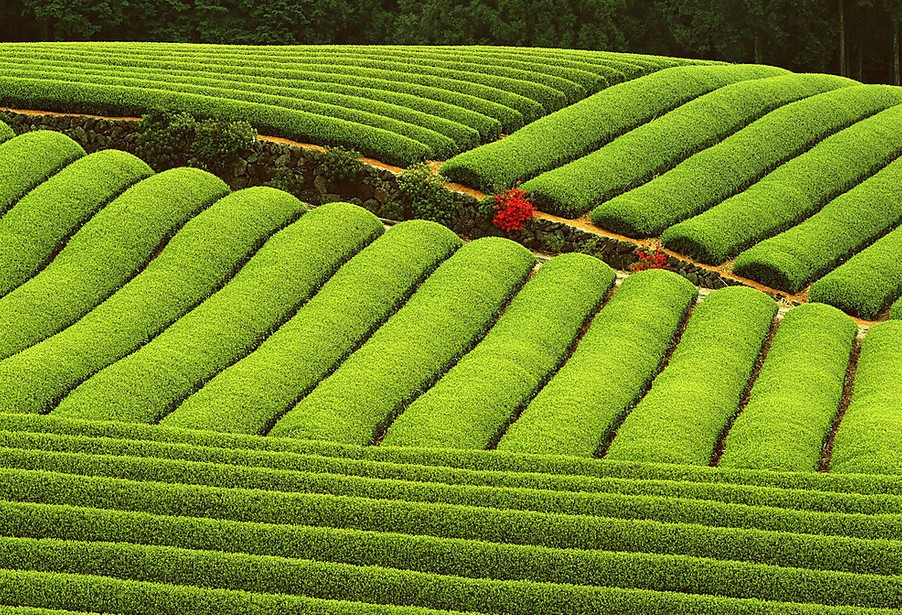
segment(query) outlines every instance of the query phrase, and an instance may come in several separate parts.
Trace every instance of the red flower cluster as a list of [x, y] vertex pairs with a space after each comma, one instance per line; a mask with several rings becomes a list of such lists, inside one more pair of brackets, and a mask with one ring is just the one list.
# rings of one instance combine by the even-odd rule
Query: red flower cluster
[[630, 270], [635, 272], [653, 269], [661, 269], [666, 268], [668, 258], [665, 252], [659, 247], [655, 246], [641, 250], [636, 253], [639, 260], [630, 266]]
[[532, 199], [527, 191], [516, 188], [498, 194], [495, 198], [493, 224], [498, 228], [506, 232], [517, 231], [522, 231], [526, 221], [532, 219], [534, 211]]

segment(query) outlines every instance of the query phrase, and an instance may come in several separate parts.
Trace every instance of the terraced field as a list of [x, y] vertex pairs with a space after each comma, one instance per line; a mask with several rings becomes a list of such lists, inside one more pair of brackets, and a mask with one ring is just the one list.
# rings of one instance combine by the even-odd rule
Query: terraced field
[[[276, 49], [269, 68], [256, 50], [151, 45], [118, 55], [119, 45], [0, 46], [0, 63], [26, 66], [0, 75], [0, 103], [14, 87], [62, 95], [30, 102], [132, 113], [163, 91], [168, 104], [222, 105], [236, 114], [278, 107], [275, 93], [201, 94], [200, 67], [216, 60], [253, 84], [254, 70], [291, 70], [317, 84], [315, 66], [348, 57], [334, 72], [368, 80], [404, 62], [411, 69], [390, 83], [450, 83], [491, 57], [477, 91], [538, 104], [533, 117], [512, 105], [526, 128], [447, 163], [448, 174], [483, 156], [499, 186], [527, 177], [537, 196], [557, 191], [567, 173], [580, 178], [581, 194], [605, 194], [622, 208], [642, 191], [673, 223], [652, 232], [682, 240], [710, 214], [712, 251], [752, 242], [746, 254], [777, 255], [807, 246], [820, 256], [798, 264], [785, 283], [809, 284], [812, 302], [789, 310], [747, 285], [703, 292], [678, 274], [658, 269], [623, 276], [587, 253], [540, 257], [500, 236], [466, 242], [444, 226], [420, 219], [387, 225], [361, 206], [338, 202], [311, 208], [286, 192], [262, 186], [235, 191], [206, 170], [179, 168], [157, 173], [130, 153], [108, 150], [89, 154], [61, 133], [38, 131], [17, 136], [0, 121], [0, 615], [332, 614], [643, 615], [648, 613], [889, 615], [902, 609], [902, 301], [896, 190], [898, 90], [756, 66], [673, 66], [663, 59], [600, 53], [469, 49], [441, 58], [430, 49]], [[71, 90], [25, 72], [40, 61], [63, 81], [81, 61], [87, 67]], [[691, 168], [702, 181], [671, 184], [680, 199], [652, 199], [652, 190]], [[741, 254], [734, 267], [779, 286], [775, 275]], [[283, 117], [333, 130], [304, 103]], [[755, 136], [779, 125], [784, 153], [763, 149]], [[889, 321], [861, 327], [846, 313], [878, 314], [895, 301]], [[718, 171], [730, 144], [746, 148], [731, 176]], [[491, 151], [524, 147], [509, 168]], [[501, 116], [495, 117], [474, 143], [504, 129]], [[804, 215], [804, 222], [769, 238], [769, 229]], [[690, 191], [705, 189], [707, 208], [691, 204]], [[636, 206], [636, 225], [661, 222]], [[527, 144], [557, 125], [540, 149]], [[398, 154], [400, 132], [382, 144]], [[837, 269], [822, 262], [850, 255]], [[767, 202], [772, 218], [754, 220]]]

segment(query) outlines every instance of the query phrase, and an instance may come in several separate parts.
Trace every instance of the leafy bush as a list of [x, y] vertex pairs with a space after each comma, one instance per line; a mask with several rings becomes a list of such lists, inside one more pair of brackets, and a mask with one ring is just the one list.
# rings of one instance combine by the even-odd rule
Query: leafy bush
[[362, 155], [357, 150], [336, 146], [328, 149], [320, 155], [317, 173], [330, 182], [353, 180], [359, 175], [364, 168], [363, 164], [359, 159]]
[[747, 287], [730, 287], [716, 291], [701, 302], [693, 314], [666, 368], [655, 379], [649, 392], [626, 418], [612, 443], [606, 457], [615, 460], [708, 465], [721, 435], [739, 406], [777, 310], [775, 302], [764, 293]]
[[668, 262], [668, 255], [661, 249], [660, 245], [656, 245], [649, 247], [640, 249], [635, 252], [639, 260], [629, 266], [630, 271], [635, 272], [645, 271], [653, 269], [666, 269]]
[[562, 362], [582, 326], [595, 311], [616, 279], [614, 271], [596, 258], [580, 254], [571, 254], [555, 258], [544, 264], [515, 297], [499, 320], [480, 343], [459, 361], [439, 382], [407, 408], [389, 428], [383, 441], [385, 446], [402, 446], [485, 449], [500, 434], [504, 426], [515, 418], [516, 410], [534, 396], [541, 386]]
[[[364, 209], [344, 203], [333, 203], [316, 208], [274, 235], [227, 284], [140, 349], [99, 372], [74, 389], [53, 412], [61, 415], [138, 422], [158, 422], [202, 384], [250, 352], [312, 296], [341, 265], [383, 232], [384, 228], [375, 216]], [[285, 200], [300, 209], [301, 203], [285, 193], [272, 197]]]
[[512, 188], [495, 196], [491, 207], [492, 213], [492, 223], [498, 228], [505, 232], [520, 231], [524, 229], [525, 222], [533, 218], [534, 214], [533, 200], [527, 191], [516, 188]]
[[498, 443], [498, 451], [593, 457], [619, 421], [644, 393], [660, 366], [686, 314], [698, 293], [697, 287], [675, 273], [660, 270], [630, 275], [595, 318], [573, 355], [531, 402], [523, 413]]
[[0, 144], [0, 217], [30, 191], [67, 165], [84, 156], [85, 152], [78, 143], [61, 133], [49, 131], [37, 131], [25, 133]]
[[240, 151], [251, 147], [256, 136], [254, 128], [245, 121], [229, 121], [210, 119], [198, 121], [188, 113], [153, 112], [143, 115], [137, 145], [137, 154], [158, 171], [183, 166], [191, 166], [222, 175], [227, 173]]
[[412, 166], [404, 171], [398, 178], [400, 198], [416, 218], [434, 221], [449, 227], [454, 225], [460, 214], [460, 209], [451, 192], [444, 187], [444, 179], [439, 175], [434, 174], [427, 164], [421, 163]]
[[0, 405], [21, 412], [46, 412], [80, 383], [109, 365], [137, 350], [226, 283], [241, 266], [270, 235], [305, 211], [304, 206], [297, 201], [267, 188], [252, 188], [236, 192], [219, 200], [187, 222], [143, 271], [71, 326], [0, 363]]
[[813, 472], [819, 469], [823, 446], [842, 398], [852, 345], [858, 329], [854, 321], [837, 309], [823, 304], [810, 303], [789, 311], [780, 324], [760, 373], [751, 392], [748, 405], [738, 417], [727, 436], [719, 466], [793, 472]]
[[155, 255], [170, 237], [190, 219], [228, 193], [228, 188], [223, 181], [209, 173], [197, 169], [179, 168], [148, 177], [129, 188], [81, 227], [45, 269], [0, 300], [0, 358], [8, 357], [58, 332], [80, 319], [136, 275]]
[[35, 275], [65, 243], [66, 239], [97, 212], [133, 184], [153, 174], [149, 166], [131, 154], [115, 150], [103, 150], [76, 160], [23, 197], [13, 209], [0, 219], [0, 297]]

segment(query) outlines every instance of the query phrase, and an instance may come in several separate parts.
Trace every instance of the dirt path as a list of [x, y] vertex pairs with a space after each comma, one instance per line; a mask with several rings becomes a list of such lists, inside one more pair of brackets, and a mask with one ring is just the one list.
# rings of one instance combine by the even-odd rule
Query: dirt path
[[[679, 260], [703, 269], [717, 273], [725, 278], [733, 280], [750, 287], [788, 300], [803, 303], [809, 302], [807, 289], [794, 296], [732, 273], [729, 262], [719, 266], [711, 266], [697, 262], [682, 254], [663, 248], [665, 253]], [[587, 215], [577, 219], [568, 219], [537, 211], [535, 217], [547, 220], [562, 223], [599, 236], [633, 244], [638, 247], [646, 247], [659, 245], [659, 238], [652, 238], [640, 240], [607, 231], [593, 225]], [[136, 122], [142, 119], [137, 117], [115, 117], [78, 113], [65, 113], [46, 111], [28, 110], [0, 107], [0, 111], [5, 111], [30, 116], [83, 117], [113, 121], [125, 121]], [[316, 145], [273, 136], [258, 135], [257, 140], [303, 148], [309, 150], [324, 152], [326, 148]], [[469, 195], [480, 200], [487, 196], [478, 190], [456, 183], [446, 182], [445, 187], [450, 190]], [[372, 158], [360, 157], [361, 162], [377, 168], [384, 169], [397, 175], [405, 170]], [[440, 161], [428, 161], [427, 165], [437, 175], [444, 163]], [[871, 326], [881, 321], [868, 321], [855, 318], [857, 324], [867, 326]]]

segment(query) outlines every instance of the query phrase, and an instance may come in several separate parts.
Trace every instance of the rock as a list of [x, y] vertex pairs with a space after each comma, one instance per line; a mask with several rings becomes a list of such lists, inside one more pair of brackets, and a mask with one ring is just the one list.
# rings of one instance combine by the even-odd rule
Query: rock
[[390, 194], [385, 190], [381, 188], [377, 188], [374, 192], [374, 197], [381, 205], [387, 203], [390, 198]]
[[320, 199], [320, 203], [323, 204], [337, 202], [343, 202], [345, 199], [341, 195], [335, 194], [324, 194]]
[[321, 194], [327, 194], [329, 191], [329, 184], [328, 179], [320, 175], [316, 175], [314, 179], [314, 186], [317, 191]]
[[291, 159], [290, 153], [286, 152], [277, 157], [275, 161], [275, 166], [278, 168], [283, 167], [287, 167]]
[[242, 158], [238, 157], [229, 168], [229, 173], [234, 177], [239, 177], [244, 176], [247, 172], [248, 162]]
[[379, 201], [373, 198], [374, 199], [369, 199], [363, 202], [362, 206], [368, 210], [375, 212], [379, 209], [381, 205]]
[[89, 139], [88, 133], [86, 131], [82, 126], [76, 126], [72, 131], [72, 138], [82, 144], [88, 143]]

